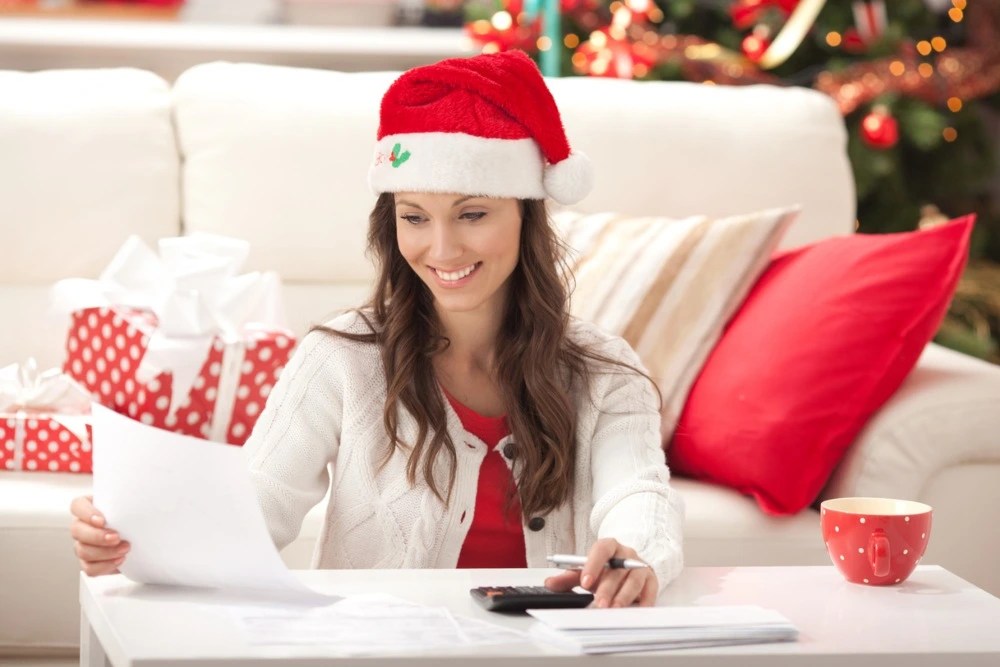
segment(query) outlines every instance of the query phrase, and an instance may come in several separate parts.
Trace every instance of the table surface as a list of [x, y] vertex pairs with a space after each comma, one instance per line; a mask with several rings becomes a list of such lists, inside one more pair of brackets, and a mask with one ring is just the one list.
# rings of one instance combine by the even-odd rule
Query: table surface
[[[669, 651], [670, 658], [697, 665], [880, 665], [994, 665], [1000, 664], [1000, 600], [938, 566], [920, 565], [907, 581], [895, 586], [872, 587], [846, 583], [832, 566], [687, 568], [659, 599], [658, 605], [700, 606], [754, 604], [780, 611], [800, 629], [798, 642]], [[108, 661], [115, 667], [150, 667], [169, 664], [225, 666], [270, 664], [277, 659], [285, 666], [314, 665], [331, 661], [329, 647], [249, 645], [224, 605], [232, 599], [219, 591], [138, 585], [121, 575], [93, 578], [81, 575], [83, 664]], [[475, 604], [467, 590], [478, 585], [538, 585], [552, 570], [313, 570], [294, 573], [317, 591], [341, 595], [381, 591], [422, 604], [446, 606], [454, 613], [526, 631], [535, 621], [530, 616], [489, 613]], [[663, 667], [664, 653], [632, 653], [580, 658], [544, 644], [526, 643], [401, 657], [333, 658], [336, 664], [394, 665], [447, 667], [466, 663], [474, 655], [477, 667], [507, 664], [516, 657], [520, 666], [568, 664], [568, 660], [586, 660], [589, 667], [616, 665]]]

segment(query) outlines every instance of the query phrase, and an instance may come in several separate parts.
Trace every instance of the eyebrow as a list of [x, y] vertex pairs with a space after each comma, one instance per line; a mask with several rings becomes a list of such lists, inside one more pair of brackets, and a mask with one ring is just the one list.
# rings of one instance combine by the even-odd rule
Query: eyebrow
[[[422, 210], [424, 210], [420, 205], [410, 201], [406, 200], [400, 200], [396, 202], [396, 206], [402, 205], [406, 205]], [[468, 200], [477, 198], [477, 196], [467, 196], [456, 200], [452, 205], [452, 208]]]

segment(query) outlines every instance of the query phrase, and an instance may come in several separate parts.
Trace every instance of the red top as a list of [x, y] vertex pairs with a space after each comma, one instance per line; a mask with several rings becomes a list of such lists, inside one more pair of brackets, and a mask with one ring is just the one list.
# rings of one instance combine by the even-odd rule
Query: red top
[[458, 568], [526, 568], [525, 544], [521, 518], [521, 509], [516, 494], [505, 520], [503, 512], [505, 506], [507, 489], [514, 484], [513, 477], [501, 454], [493, 449], [499, 441], [509, 433], [505, 417], [485, 417], [466, 407], [445, 391], [447, 397], [465, 429], [483, 441], [489, 449], [481, 464], [479, 473], [475, 507], [472, 522], [461, 550], [457, 564]]

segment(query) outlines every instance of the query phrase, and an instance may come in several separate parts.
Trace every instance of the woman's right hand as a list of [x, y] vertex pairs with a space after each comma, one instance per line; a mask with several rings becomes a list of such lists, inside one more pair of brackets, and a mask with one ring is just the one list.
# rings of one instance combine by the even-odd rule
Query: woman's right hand
[[69, 528], [74, 541], [75, 552], [85, 573], [92, 576], [118, 573], [118, 566], [122, 564], [130, 547], [129, 543], [122, 540], [117, 532], [107, 527], [103, 515], [94, 507], [92, 496], [80, 496], [73, 500], [70, 507], [74, 520]]

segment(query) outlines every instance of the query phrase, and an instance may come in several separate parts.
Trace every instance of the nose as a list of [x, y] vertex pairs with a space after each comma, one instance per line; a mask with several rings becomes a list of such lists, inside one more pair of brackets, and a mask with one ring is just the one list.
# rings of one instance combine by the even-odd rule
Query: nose
[[461, 256], [462, 252], [460, 240], [453, 226], [447, 222], [438, 222], [432, 226], [432, 235], [429, 256], [432, 264], [436, 263], [444, 264]]

